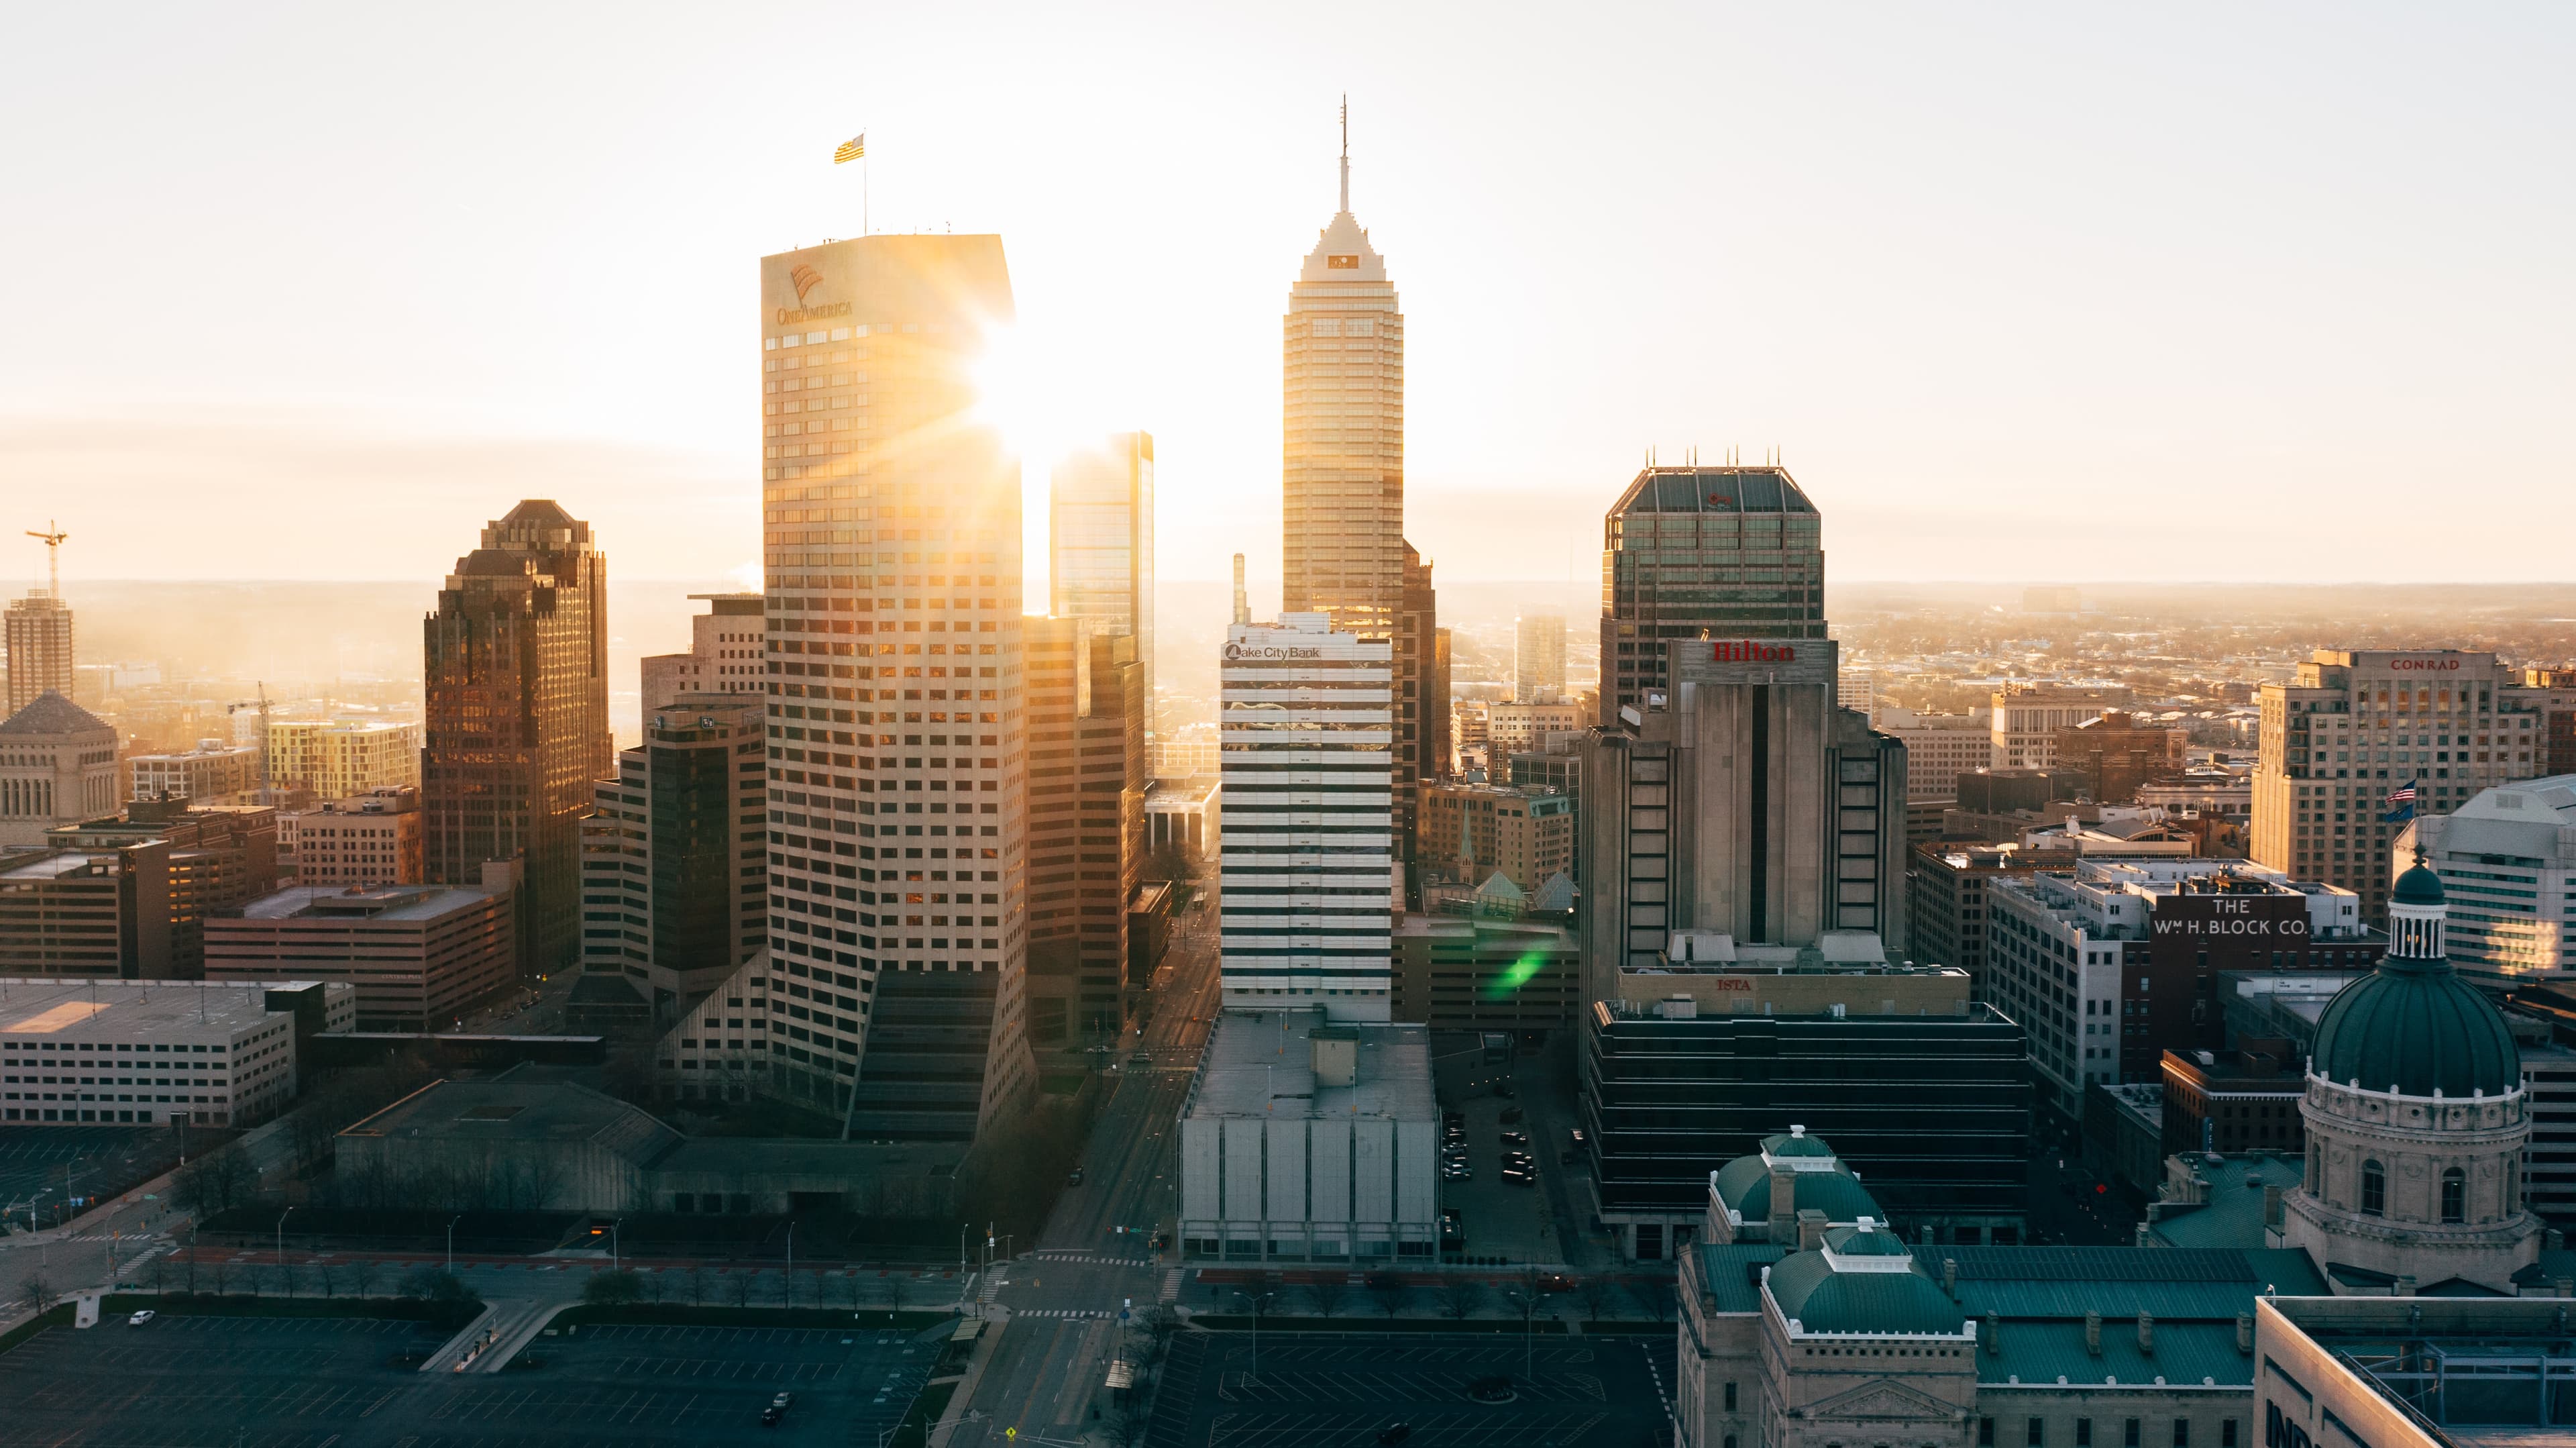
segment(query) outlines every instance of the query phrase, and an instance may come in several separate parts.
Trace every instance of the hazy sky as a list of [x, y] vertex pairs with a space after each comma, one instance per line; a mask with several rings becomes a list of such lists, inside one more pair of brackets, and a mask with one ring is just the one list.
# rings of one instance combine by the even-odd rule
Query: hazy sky
[[[834, 144], [866, 129], [876, 227], [999, 231], [1056, 433], [1143, 426], [1159, 437], [1166, 573], [1217, 578], [1236, 549], [1277, 576], [1280, 316], [1295, 266], [1333, 210], [1336, 102], [1351, 93], [1355, 209], [1390, 262], [1408, 316], [1409, 532], [1449, 579], [1560, 578], [1597, 568], [1598, 515], [1643, 459], [1778, 448], [1823, 510], [1835, 579], [2565, 578], [2576, 519], [2576, 224], [2576, 6], [1244, 5], [567, 5], [18, 5], [0, 35], [0, 491], [8, 534], [56, 515], [74, 535], [67, 576], [432, 578], [517, 496], [551, 494], [596, 523], [624, 577], [713, 577], [757, 556], [756, 257], [860, 229], [860, 168], [827, 164]], [[41, 548], [0, 549], [0, 579], [39, 572]]]

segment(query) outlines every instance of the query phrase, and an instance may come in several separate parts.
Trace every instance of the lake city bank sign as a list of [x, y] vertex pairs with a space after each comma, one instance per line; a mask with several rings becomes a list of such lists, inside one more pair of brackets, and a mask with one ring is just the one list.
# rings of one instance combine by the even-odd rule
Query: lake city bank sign
[[1244, 659], [1319, 659], [1324, 656], [1322, 649], [1314, 647], [1252, 646], [1230, 643], [1225, 646], [1224, 656], [1229, 662]]

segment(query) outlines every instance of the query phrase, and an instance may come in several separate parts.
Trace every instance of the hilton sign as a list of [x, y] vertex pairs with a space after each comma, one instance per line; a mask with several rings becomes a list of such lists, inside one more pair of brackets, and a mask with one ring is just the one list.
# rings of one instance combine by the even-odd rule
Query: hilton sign
[[1732, 642], [1712, 642], [1712, 662], [1721, 663], [1777, 662], [1794, 662], [1796, 658], [1795, 645], [1763, 643], [1747, 640]]

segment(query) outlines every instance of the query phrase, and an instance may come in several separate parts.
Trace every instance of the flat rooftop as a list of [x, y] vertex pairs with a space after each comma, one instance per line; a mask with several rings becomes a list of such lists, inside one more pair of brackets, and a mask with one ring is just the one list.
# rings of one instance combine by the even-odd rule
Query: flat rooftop
[[[1270, 1116], [1290, 1119], [1357, 1116], [1428, 1120], [1437, 1116], [1428, 1029], [1421, 1025], [1327, 1024], [1318, 1010], [1221, 1013], [1214, 1022], [1187, 1114], [1194, 1117]], [[1313, 1068], [1310, 1038], [1320, 1029], [1329, 1037], [1346, 1033], [1356, 1037], [1358, 1048], [1354, 1083], [1347, 1087], [1318, 1085]]]
[[121, 858], [114, 850], [48, 849], [39, 851], [0, 855], [0, 880], [39, 883], [81, 873], [94, 864], [103, 864], [113, 871]]
[[257, 920], [428, 921], [492, 898], [486, 891], [448, 886], [394, 885], [353, 889], [315, 886], [289, 887], [245, 905], [241, 918]]
[[68, 1041], [194, 1037], [253, 1028], [274, 1013], [264, 1004], [267, 990], [312, 984], [307, 982], [199, 982], [22, 978], [0, 978], [0, 1041], [16, 1044], [35, 1040]]

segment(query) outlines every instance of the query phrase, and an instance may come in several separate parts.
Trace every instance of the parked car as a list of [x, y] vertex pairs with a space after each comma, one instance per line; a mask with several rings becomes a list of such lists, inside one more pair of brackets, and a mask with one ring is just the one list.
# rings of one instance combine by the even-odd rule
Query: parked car
[[1154, 1059], [1150, 1052], [1142, 1050], [1137, 1050], [1128, 1059], [1129, 1066], [1150, 1066], [1154, 1064]]
[[1506, 1166], [1500, 1173], [1501, 1180], [1506, 1183], [1525, 1186], [1534, 1183], [1534, 1176], [1525, 1168]]
[[795, 1394], [791, 1391], [783, 1390], [775, 1395], [770, 1406], [783, 1411], [793, 1405]]
[[1382, 1445], [1391, 1445], [1403, 1442], [1410, 1436], [1411, 1428], [1408, 1422], [1396, 1422], [1380, 1430], [1377, 1435], [1377, 1441]]
[[129, 1327], [142, 1327], [155, 1320], [157, 1313], [150, 1309], [145, 1309], [134, 1312], [129, 1319]]
[[1497, 1082], [1494, 1088], [1494, 1095], [1508, 1100], [1516, 1098], [1516, 1090], [1509, 1081]]
[[1516, 1105], [1504, 1107], [1499, 1115], [1499, 1120], [1505, 1124], [1518, 1123], [1524, 1119], [1525, 1113], [1523, 1109]]
[[1544, 1274], [1538, 1280], [1538, 1286], [1541, 1291], [1552, 1293], [1570, 1292], [1573, 1288], [1574, 1284], [1572, 1277], [1562, 1274]]
[[1077, 1165], [1068, 1173], [1067, 1185], [1071, 1187], [1078, 1187], [1082, 1185], [1084, 1180], [1084, 1169]]
[[1499, 1139], [1505, 1147], [1526, 1147], [1531, 1139], [1525, 1131], [1516, 1129], [1502, 1132]]
[[1579, 1126], [1569, 1130], [1569, 1139], [1573, 1146], [1579, 1149], [1585, 1146], [1589, 1139], [1585, 1130]]

